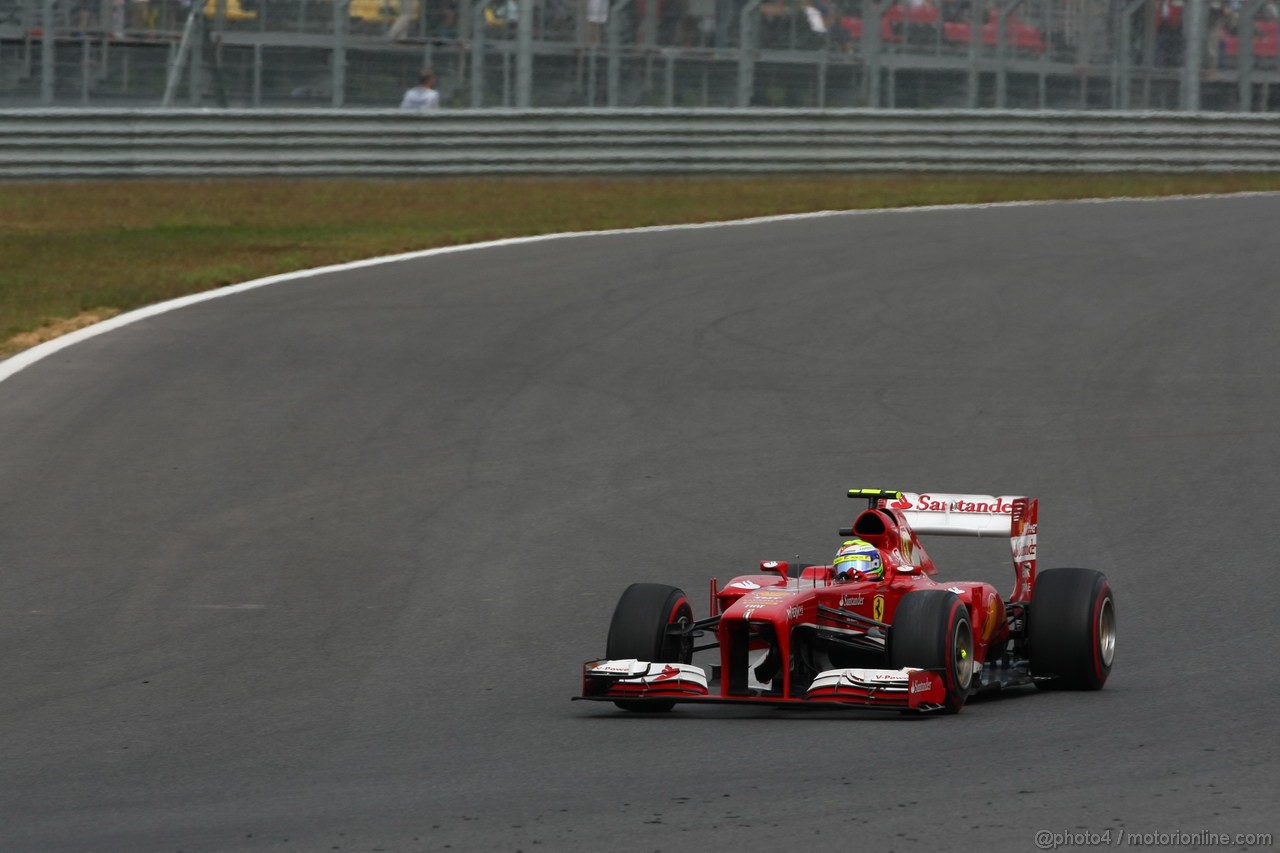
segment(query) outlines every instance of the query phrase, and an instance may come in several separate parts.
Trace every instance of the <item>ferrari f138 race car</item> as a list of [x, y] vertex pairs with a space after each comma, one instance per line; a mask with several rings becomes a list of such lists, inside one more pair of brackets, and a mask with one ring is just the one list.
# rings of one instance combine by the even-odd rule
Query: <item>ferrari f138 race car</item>
[[[632, 583], [618, 601], [609, 630], [605, 657], [584, 664], [581, 700], [611, 701], [624, 710], [642, 712], [668, 711], [677, 703], [743, 703], [811, 707], [836, 705], [955, 714], [974, 693], [1033, 684], [1041, 688], [1096, 690], [1105, 685], [1114, 659], [1117, 614], [1111, 587], [1103, 573], [1081, 568], [1056, 568], [1037, 573], [1038, 501], [1027, 497], [911, 493], [874, 489], [853, 489], [848, 496], [868, 504], [841, 536], [849, 537], [831, 565], [793, 565], [783, 561], [762, 561], [758, 573], [736, 577], [723, 588], [710, 579], [710, 616], [697, 620], [683, 590], [654, 583]], [[1003, 599], [992, 585], [978, 582], [935, 583], [937, 568], [920, 543], [921, 534], [1008, 538], [1016, 579], [1012, 594]], [[707, 667], [693, 664], [694, 653], [719, 651]]]

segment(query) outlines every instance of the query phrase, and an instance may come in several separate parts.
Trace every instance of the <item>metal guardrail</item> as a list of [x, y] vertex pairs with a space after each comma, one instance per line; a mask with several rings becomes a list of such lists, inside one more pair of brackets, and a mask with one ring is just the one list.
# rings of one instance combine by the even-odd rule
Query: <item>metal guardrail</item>
[[0, 179], [153, 177], [312, 176], [374, 177], [452, 175], [942, 171], [999, 172], [1179, 172], [1280, 171], [1280, 117], [1265, 115], [1100, 112], [797, 110], [514, 111], [500, 110], [418, 113], [394, 111], [122, 111], [58, 110], [0, 111]]

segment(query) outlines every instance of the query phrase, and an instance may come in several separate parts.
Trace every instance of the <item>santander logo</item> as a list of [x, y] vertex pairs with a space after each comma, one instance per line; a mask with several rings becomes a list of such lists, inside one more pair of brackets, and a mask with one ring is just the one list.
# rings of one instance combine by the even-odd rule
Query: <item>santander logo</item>
[[891, 502], [887, 506], [896, 509], [913, 510], [919, 512], [946, 512], [1011, 515], [1014, 507], [1012, 500], [984, 495], [924, 494], [904, 493], [902, 499]]

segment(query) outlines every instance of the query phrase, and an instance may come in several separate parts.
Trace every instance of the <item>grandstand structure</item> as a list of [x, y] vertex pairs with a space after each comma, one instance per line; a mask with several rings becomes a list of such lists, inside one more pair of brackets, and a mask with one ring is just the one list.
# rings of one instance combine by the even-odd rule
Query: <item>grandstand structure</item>
[[1280, 110], [1280, 13], [1274, 0], [556, 0], [0, 0], [0, 107], [91, 106], [319, 107], [394, 108], [425, 65], [434, 69], [446, 108], [625, 108], [806, 107], [1216, 110], [1258, 112]]

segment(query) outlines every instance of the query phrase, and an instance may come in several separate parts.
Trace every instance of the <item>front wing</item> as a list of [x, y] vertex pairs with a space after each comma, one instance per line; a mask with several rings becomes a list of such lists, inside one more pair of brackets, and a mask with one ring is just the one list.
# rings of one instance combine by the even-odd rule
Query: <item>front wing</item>
[[625, 659], [590, 661], [584, 664], [582, 694], [574, 699], [602, 701], [761, 704], [774, 706], [827, 705], [926, 711], [941, 708], [946, 697], [946, 690], [940, 672], [913, 668], [893, 670], [852, 668], [828, 670], [818, 674], [802, 696], [785, 696], [754, 690], [751, 695], [724, 695], [711, 693], [711, 681], [703, 668], [689, 664], [653, 662]]

